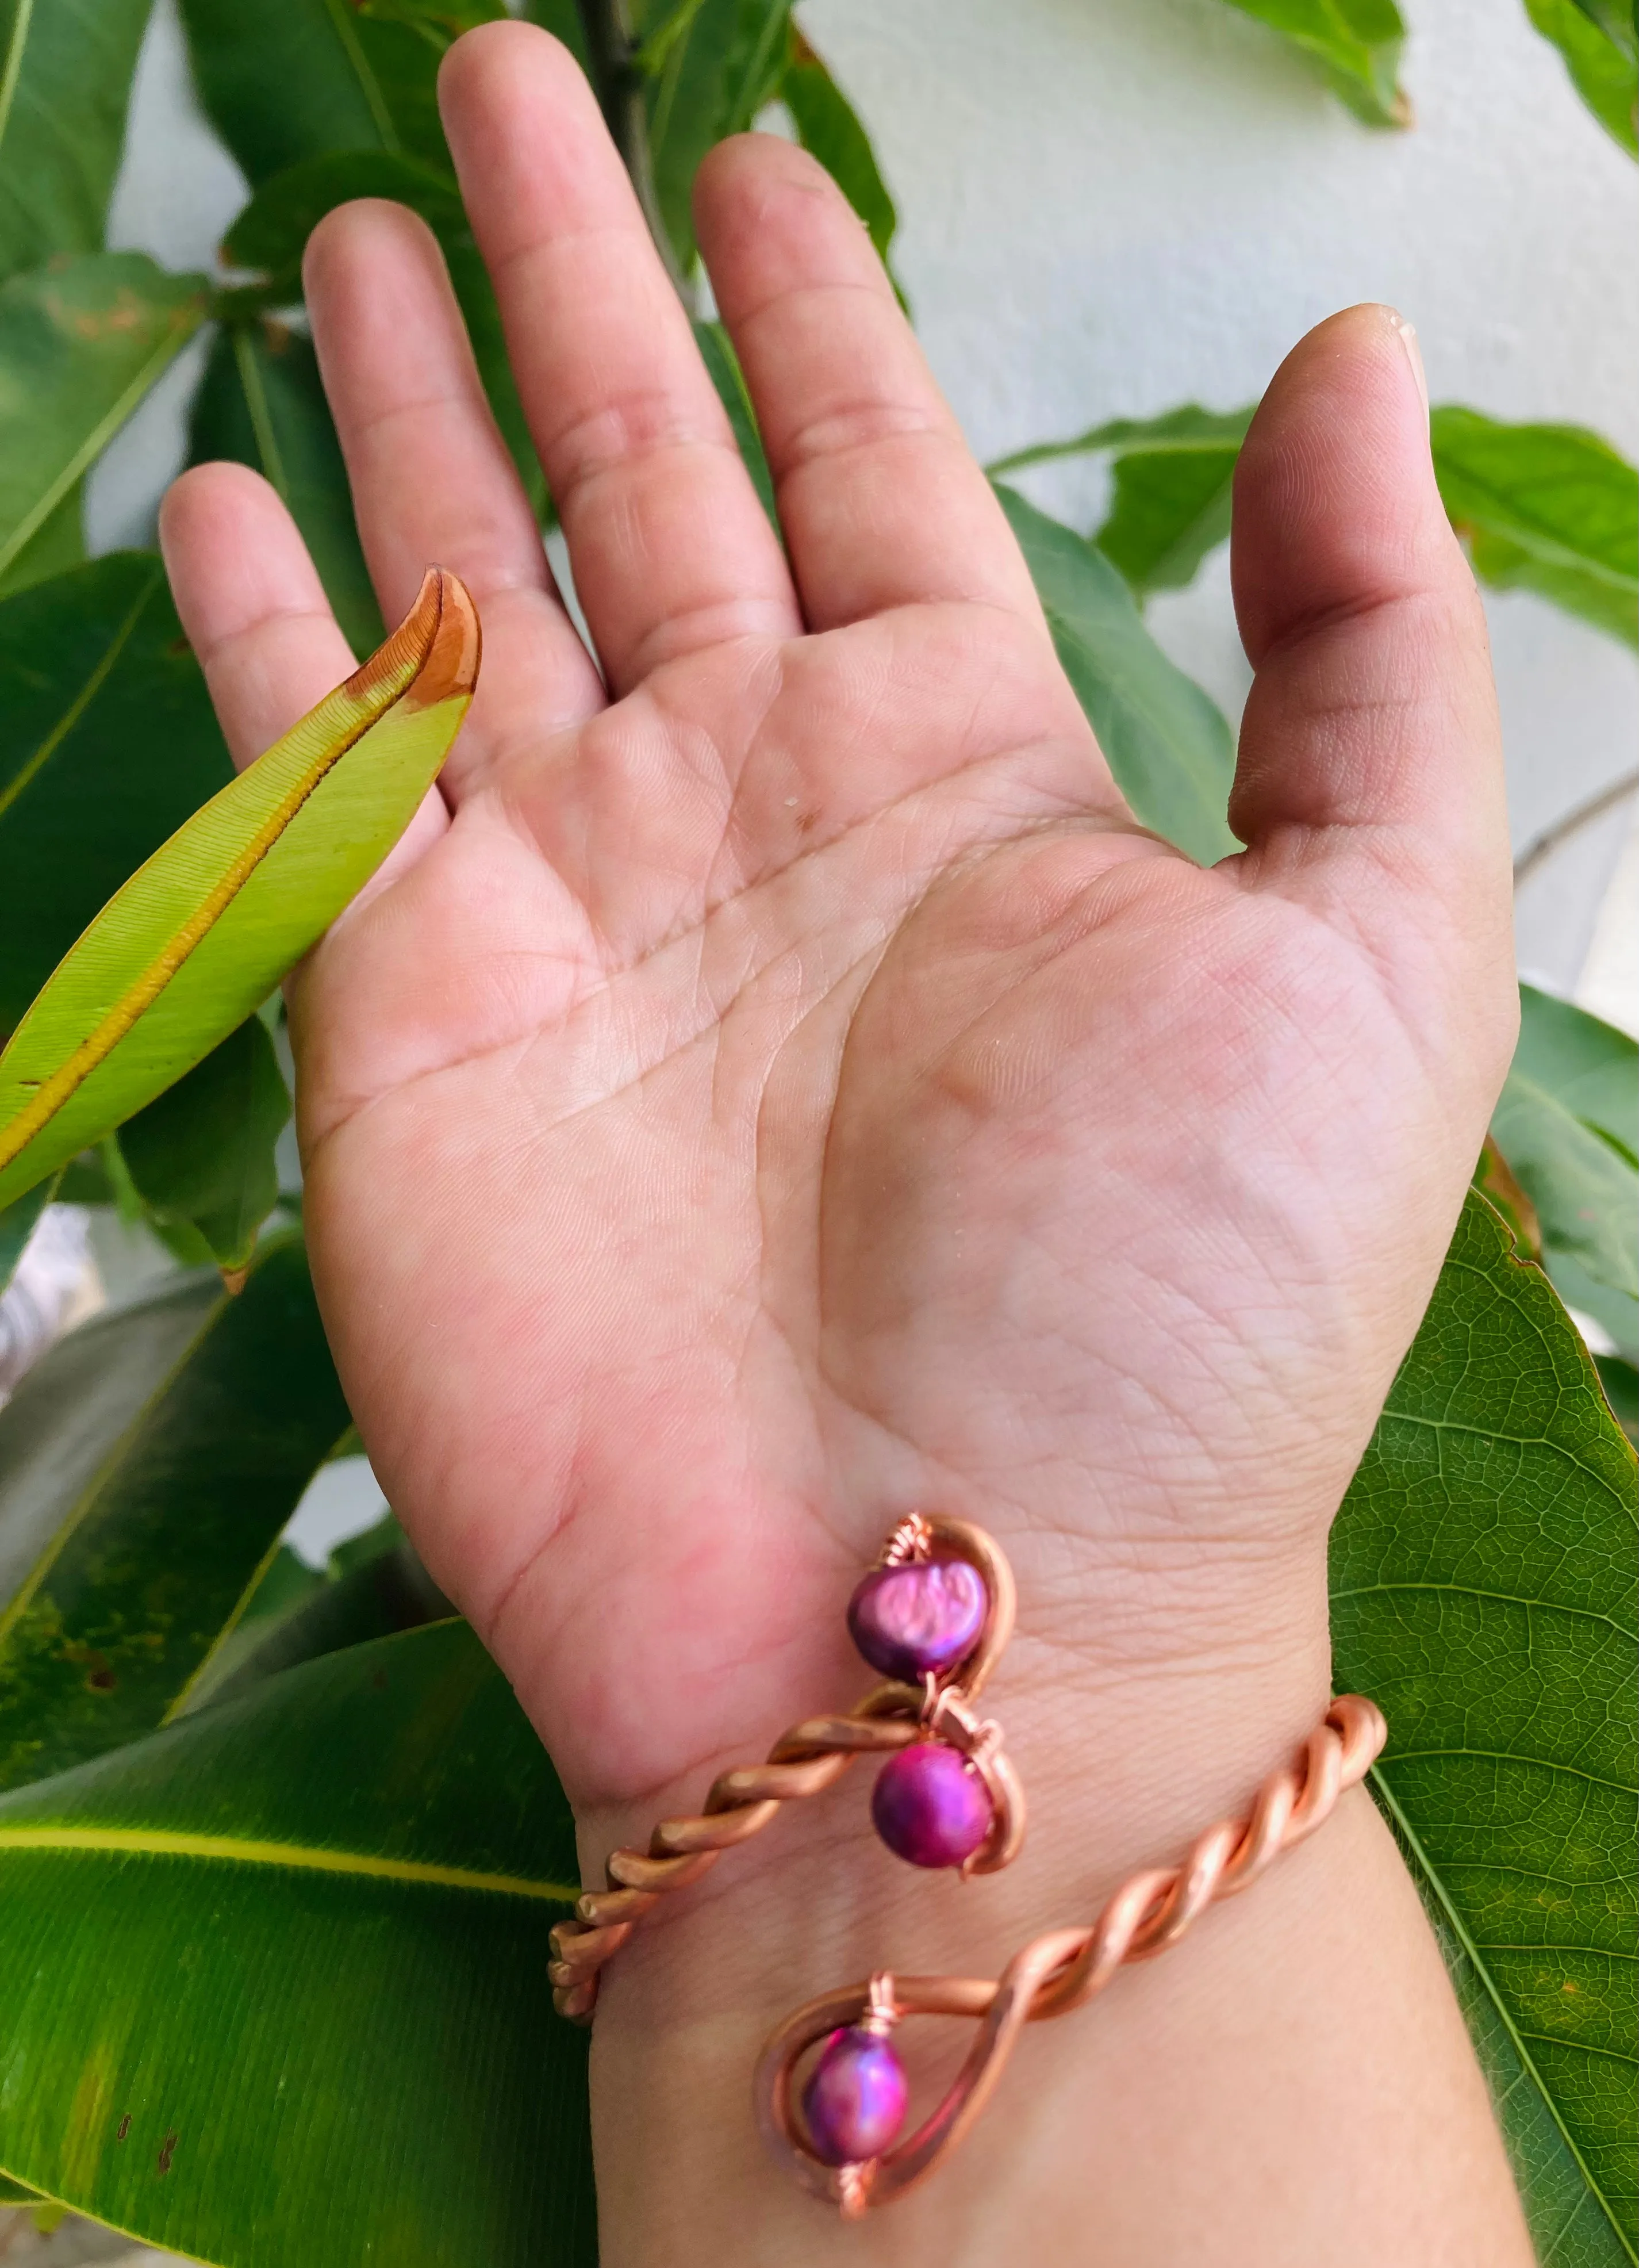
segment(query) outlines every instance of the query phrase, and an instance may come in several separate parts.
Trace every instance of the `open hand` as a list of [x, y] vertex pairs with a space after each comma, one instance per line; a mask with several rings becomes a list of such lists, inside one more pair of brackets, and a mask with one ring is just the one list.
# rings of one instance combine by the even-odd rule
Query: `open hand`
[[[325, 1320], [377, 1474], [431, 1570], [496, 1653], [590, 1823], [588, 1858], [855, 1688], [840, 1613], [856, 1572], [900, 1513], [924, 1505], [987, 1524], [1019, 1572], [1021, 1631], [996, 1697], [1022, 1772], [1055, 1713], [1178, 1679], [1181, 1719], [1212, 1677], [1246, 1678], [1264, 1697], [1233, 1765], [1260, 1778], [1325, 1693], [1324, 1535], [1431, 1287], [1509, 1055], [1513, 1011], [1500, 764], [1481, 606], [1436, 494], [1415, 362], [1387, 311], [1361, 306], [1312, 332], [1275, 377], [1242, 455], [1234, 512], [1236, 601], [1254, 669], [1231, 817], [1247, 850], [1204, 872], [1134, 824], [1058, 664], [1026, 571], [855, 217], [818, 166], [777, 139], [745, 136], [714, 151], [696, 189], [700, 243], [765, 435], [786, 548], [766, 519], [591, 95], [562, 48], [527, 26], [491, 25], [458, 43], [441, 79], [445, 122], [602, 674], [555, 592], [529, 506], [487, 409], [431, 235], [400, 208], [362, 202], [331, 215], [309, 247], [307, 298], [369, 561], [389, 620], [436, 561], [471, 587], [486, 639], [479, 696], [447, 770], [386, 873], [311, 957], [291, 998], [308, 1227]], [[177, 483], [163, 526], [176, 595], [238, 762], [254, 756], [352, 666], [293, 526], [271, 490], [243, 468], [206, 466]]]

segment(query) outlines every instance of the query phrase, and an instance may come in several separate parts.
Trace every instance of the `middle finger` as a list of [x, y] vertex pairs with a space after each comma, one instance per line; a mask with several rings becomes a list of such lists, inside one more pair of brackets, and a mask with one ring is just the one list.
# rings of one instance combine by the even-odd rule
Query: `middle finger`
[[471, 32], [451, 50], [440, 75], [440, 105], [470, 217], [496, 287], [520, 394], [567, 539], [577, 594], [614, 691], [624, 692], [665, 659], [747, 634], [790, 637], [802, 626], [783, 552], [738, 453], [725, 416], [587, 83], [564, 48], [533, 26], [499, 21]]

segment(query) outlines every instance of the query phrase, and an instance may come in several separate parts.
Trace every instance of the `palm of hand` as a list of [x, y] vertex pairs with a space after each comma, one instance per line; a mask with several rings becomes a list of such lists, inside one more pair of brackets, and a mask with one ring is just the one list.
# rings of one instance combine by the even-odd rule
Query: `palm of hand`
[[[978, 527], [991, 560], [972, 593], [931, 593], [915, 559], [897, 594], [812, 634], [760, 615], [757, 574], [736, 603], [629, 627], [617, 640], [592, 561], [593, 619], [621, 697], [611, 703], [564, 652], [562, 617], [459, 527], [403, 534], [404, 572], [438, 555], [475, 585], [488, 652], [452, 806], [424, 815], [387, 883], [336, 927], [305, 973], [294, 1006], [314, 1268], [346, 1385], [385, 1485], [435, 1572], [479, 1624], [582, 1800], [627, 1800], [758, 1742], [802, 1709], [844, 1697], [836, 1612], [854, 1570], [895, 1517], [919, 1502], [985, 1520], [1030, 1573], [1055, 1570], [1054, 1623], [1039, 1594], [1033, 1639], [1074, 1651], [1106, 1580], [1168, 1587], [1180, 1562], [1312, 1561], [1437, 1268], [1501, 1064], [1492, 846], [1451, 865], [1446, 812], [1417, 779], [1391, 810], [1376, 776], [1420, 734], [1484, 742], [1483, 700], [1452, 687], [1475, 662], [1461, 576], [1381, 605], [1290, 600], [1291, 571], [1246, 474], [1252, 633], [1272, 652], [1249, 716], [1239, 796], [1250, 853], [1206, 873], [1134, 829], [1115, 796], [977, 474], [953, 534]], [[209, 659], [204, 547], [173, 513], [168, 540], [186, 618]], [[1352, 375], [1393, 437], [1406, 423], [1376, 316]], [[1407, 504], [1419, 558], [1451, 543], [1426, 494]], [[1270, 514], [1291, 432], [1264, 410]], [[542, 447], [576, 549], [575, 485]]]

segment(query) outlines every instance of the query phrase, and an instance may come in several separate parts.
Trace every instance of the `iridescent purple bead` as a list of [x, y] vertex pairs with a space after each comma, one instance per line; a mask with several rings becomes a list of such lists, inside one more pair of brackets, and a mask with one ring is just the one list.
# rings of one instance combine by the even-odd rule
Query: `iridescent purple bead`
[[850, 1633], [864, 1659], [886, 1676], [918, 1684], [927, 1673], [943, 1674], [971, 1652], [983, 1628], [988, 1605], [986, 1586], [977, 1568], [963, 1558], [908, 1562], [871, 1571], [856, 1587], [847, 1612]]
[[908, 2079], [896, 2052], [886, 2036], [862, 2025], [834, 2030], [823, 2047], [802, 2095], [803, 2118], [815, 2154], [827, 2166], [861, 2163], [878, 2156], [890, 2146], [903, 2123], [908, 2098]]
[[921, 1741], [893, 1756], [879, 1771], [871, 1797], [871, 1815], [878, 1833], [891, 1850], [911, 1864], [928, 1868], [958, 1867], [983, 1845], [995, 1816], [992, 1797], [979, 1771], [953, 1748], [937, 1742]]

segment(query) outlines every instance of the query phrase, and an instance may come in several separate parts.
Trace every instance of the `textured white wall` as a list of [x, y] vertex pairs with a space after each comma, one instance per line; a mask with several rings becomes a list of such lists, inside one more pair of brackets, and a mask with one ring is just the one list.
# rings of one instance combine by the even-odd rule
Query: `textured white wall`
[[[1253, 397], [1295, 337], [1326, 313], [1363, 298], [1391, 300], [1417, 324], [1434, 395], [1503, 417], [1584, 422], [1639, 457], [1639, 172], [1581, 108], [1554, 52], [1531, 32], [1518, 0], [1403, 0], [1413, 26], [1405, 75], [1419, 121], [1410, 134], [1378, 134], [1356, 123], [1279, 40], [1214, 0], [805, 0], [802, 20], [868, 121], [902, 214], [900, 267], [935, 365], [981, 455], [1191, 399], [1225, 408]], [[1489, 600], [1517, 838], [1520, 843], [1634, 762], [1639, 667], [1630, 652], [1518, 594]], [[206, 264], [242, 193], [234, 169], [188, 109], [173, 19], [163, 10], [150, 36], [115, 211], [115, 239], [178, 264]], [[1621, 811], [1569, 846], [1520, 896], [1521, 965], [1569, 991], [1583, 971], [1629, 822]], [[136, 539], [180, 446], [180, 372], [129, 431], [94, 483], [91, 522], [99, 542]], [[1154, 602], [1151, 622], [1175, 657], [1236, 714], [1246, 684], [1221, 556], [1193, 591]], [[1088, 527], [1099, 516], [1100, 474], [1070, 467], [1029, 476], [1038, 500]], [[1599, 1005], [1639, 1027], [1639, 965], [1625, 983], [1602, 947]]]

